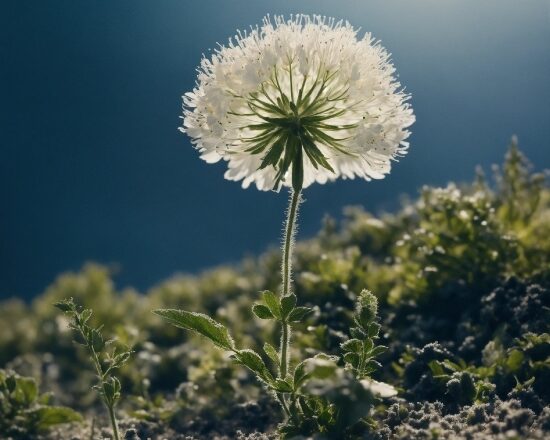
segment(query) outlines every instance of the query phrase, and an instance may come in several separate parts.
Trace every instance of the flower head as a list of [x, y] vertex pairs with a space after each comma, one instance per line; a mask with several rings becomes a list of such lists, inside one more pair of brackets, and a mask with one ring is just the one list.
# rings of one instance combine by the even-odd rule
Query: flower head
[[359, 39], [358, 32], [349, 23], [318, 16], [297, 15], [286, 20], [282, 17], [264, 18], [263, 24], [247, 33], [239, 33], [226, 46], [220, 45], [209, 58], [202, 58], [196, 88], [184, 96], [184, 120], [182, 130], [189, 135], [205, 161], [213, 163], [223, 159], [229, 163], [224, 178], [241, 182], [244, 189], [254, 182], [259, 190], [280, 189], [281, 185], [301, 189], [315, 182], [322, 183], [339, 178], [380, 179], [390, 172], [391, 161], [407, 151], [408, 128], [414, 121], [414, 115], [407, 101], [409, 96], [403, 92], [394, 77], [395, 70], [385, 49], [368, 33]]

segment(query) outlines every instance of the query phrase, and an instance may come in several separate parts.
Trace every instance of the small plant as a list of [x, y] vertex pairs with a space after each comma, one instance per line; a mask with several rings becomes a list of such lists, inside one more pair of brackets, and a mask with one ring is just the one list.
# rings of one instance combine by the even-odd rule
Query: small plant
[[39, 394], [37, 383], [33, 378], [20, 376], [14, 372], [0, 369], [0, 438], [29, 439], [53, 426], [73, 422], [81, 422], [82, 418], [79, 414], [70, 408], [50, 405], [51, 397], [50, 393]]
[[71, 318], [70, 328], [75, 332], [75, 342], [86, 347], [97, 374], [99, 384], [94, 387], [98, 392], [108, 411], [115, 440], [120, 439], [115, 412], [115, 408], [121, 396], [121, 385], [119, 380], [113, 373], [127, 362], [132, 352], [131, 350], [115, 347], [109, 351], [109, 346], [113, 346], [114, 339], [106, 340], [102, 334], [102, 326], [95, 328], [88, 324], [92, 314], [92, 310], [82, 308], [76, 305], [72, 298], [54, 304], [55, 306]]
[[344, 359], [347, 368], [354, 372], [356, 379], [363, 379], [367, 377], [381, 365], [375, 358], [386, 351], [387, 347], [381, 345], [376, 346], [374, 341], [377, 339], [380, 329], [380, 325], [376, 322], [378, 310], [378, 299], [370, 292], [364, 289], [358, 298], [354, 315], [354, 321], [357, 326], [350, 329], [352, 338], [342, 344], [341, 347], [344, 352]]

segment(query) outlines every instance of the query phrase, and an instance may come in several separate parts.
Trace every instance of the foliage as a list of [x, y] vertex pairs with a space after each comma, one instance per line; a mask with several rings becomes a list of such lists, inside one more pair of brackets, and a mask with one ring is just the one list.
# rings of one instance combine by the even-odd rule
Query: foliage
[[[54, 391], [59, 403], [84, 412], [96, 412], [91, 386], [96, 382], [85, 350], [74, 350], [67, 318], [52, 310], [51, 304], [68, 297], [94, 312], [88, 323], [136, 350], [132, 360], [116, 374], [128, 397], [119, 402], [120, 427], [130, 427], [133, 419], [139, 436], [176, 438], [177, 431], [198, 439], [219, 437], [244, 438], [257, 432], [274, 433], [282, 418], [270, 398], [275, 391], [285, 394], [290, 405], [299, 363], [309, 358], [299, 370], [315, 371], [320, 365], [332, 373], [325, 377], [310, 377], [295, 394], [301, 423], [288, 422], [288, 434], [322, 432], [326, 438], [346, 425], [348, 436], [382, 438], [430, 438], [430, 419], [442, 438], [453, 438], [448, 423], [486, 439], [492, 422], [497, 436], [513, 428], [521, 438], [543, 438], [549, 431], [545, 409], [549, 404], [548, 335], [550, 328], [550, 191], [542, 174], [533, 174], [526, 160], [513, 143], [504, 164], [495, 171], [495, 180], [479, 175], [471, 185], [449, 185], [444, 188], [424, 188], [418, 200], [406, 200], [396, 213], [376, 216], [357, 207], [347, 209], [343, 223], [327, 218], [318, 236], [295, 244], [294, 298], [285, 299], [285, 315], [294, 332], [289, 377], [278, 378], [280, 353], [276, 347], [284, 308], [279, 296], [267, 293], [279, 291], [280, 250], [274, 249], [234, 267], [224, 266], [196, 276], [177, 275], [141, 295], [132, 289], [116, 290], [110, 268], [89, 264], [77, 273], [66, 273], [29, 305], [13, 299], [0, 304], [0, 366], [35, 378], [45, 390]], [[357, 306], [365, 286], [376, 295], [379, 333], [368, 335], [371, 322], [358, 323]], [[153, 309], [193, 310], [192, 314], [173, 315], [184, 327], [201, 328], [198, 338], [167, 323], [149, 311]], [[369, 398], [382, 381], [399, 390], [399, 396], [382, 402]], [[387, 351], [361, 356], [371, 345], [388, 347]], [[361, 364], [374, 366], [383, 365], [363, 379]], [[224, 348], [202, 343], [206, 333]], [[370, 415], [358, 423], [357, 413]], [[234, 360], [223, 354], [228, 346]]]
[[116, 405], [120, 399], [121, 393], [121, 384], [118, 378], [114, 374], [115, 371], [125, 365], [129, 359], [131, 354], [131, 350], [125, 349], [120, 350], [115, 346], [112, 350], [108, 351], [108, 346], [114, 345], [115, 340], [106, 340], [102, 334], [102, 327], [91, 327], [88, 322], [92, 315], [92, 310], [78, 307], [71, 298], [54, 304], [56, 307], [69, 316], [71, 320], [70, 327], [74, 332], [75, 342], [86, 347], [93, 365], [95, 367], [98, 379], [98, 383], [95, 387], [108, 410], [115, 439], [119, 440], [119, 434], [114, 410]]
[[21, 376], [12, 371], [6, 370], [0, 370], [0, 434], [2, 438], [27, 439], [56, 425], [82, 421], [82, 417], [75, 411], [66, 407], [50, 405], [52, 397], [50, 393], [39, 394], [38, 386], [34, 378]]

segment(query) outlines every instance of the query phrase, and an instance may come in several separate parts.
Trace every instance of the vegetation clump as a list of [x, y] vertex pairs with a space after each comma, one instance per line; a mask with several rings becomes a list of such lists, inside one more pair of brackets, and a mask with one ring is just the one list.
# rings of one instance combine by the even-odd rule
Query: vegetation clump
[[[71, 297], [82, 322], [85, 308], [95, 310], [83, 324], [106, 334], [114, 335], [121, 346], [132, 346], [135, 353], [116, 373], [121, 397], [118, 406], [120, 436], [128, 438], [213, 439], [273, 439], [279, 436], [350, 439], [471, 439], [500, 438], [543, 439], [550, 435], [550, 192], [544, 175], [534, 173], [514, 142], [492, 181], [479, 173], [472, 184], [423, 189], [418, 200], [406, 202], [398, 212], [376, 217], [360, 208], [349, 208], [342, 223], [327, 218], [318, 236], [295, 244], [293, 289], [285, 296], [274, 295], [279, 287], [280, 250], [274, 249], [234, 267], [220, 267], [196, 276], [178, 275], [141, 294], [131, 289], [116, 291], [109, 268], [88, 264], [80, 272], [64, 274], [29, 305], [13, 299], [0, 303], [0, 438], [96, 438], [112, 435], [107, 414], [99, 410], [92, 386], [97, 384], [97, 373], [89, 368], [89, 351], [73, 349], [75, 312], [69, 302], [62, 303], [68, 314], [60, 314], [51, 305]], [[63, 425], [41, 425], [35, 415], [53, 406], [40, 396], [40, 392], [55, 393], [55, 404], [73, 409]], [[289, 325], [293, 342], [288, 348], [286, 374], [281, 374], [282, 358], [276, 342], [281, 340], [283, 324]], [[194, 332], [183, 332], [149, 311], [160, 309], [167, 319]], [[108, 370], [113, 353], [100, 359], [103, 374]], [[279, 397], [284, 397], [290, 417], [284, 417]], [[204, 345], [205, 336], [214, 343]]]

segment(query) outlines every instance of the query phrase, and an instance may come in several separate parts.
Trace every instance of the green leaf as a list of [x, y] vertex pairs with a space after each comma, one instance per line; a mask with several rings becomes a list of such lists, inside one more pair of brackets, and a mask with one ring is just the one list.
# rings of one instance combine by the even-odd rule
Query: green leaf
[[446, 376], [446, 374], [440, 362], [434, 360], [430, 362], [429, 361], [428, 365], [434, 377], [442, 377]]
[[71, 298], [70, 300], [65, 300], [54, 303], [53, 306], [65, 313], [72, 311], [74, 307], [74, 304]]
[[86, 309], [82, 311], [80, 315], [81, 321], [82, 323], [86, 323], [90, 318], [92, 315], [92, 310], [90, 309]]
[[354, 352], [347, 352], [343, 357], [344, 361], [349, 364], [356, 368], [359, 366], [360, 358], [359, 354], [358, 354]]
[[313, 312], [313, 309], [308, 307], [297, 307], [292, 310], [288, 317], [288, 321], [291, 322], [300, 322], [304, 320], [306, 316], [307, 316]]
[[112, 367], [115, 368], [119, 368], [125, 364], [128, 360], [129, 359], [132, 352], [130, 351], [126, 351], [115, 356], [112, 363]]
[[381, 345], [375, 347], [370, 351], [369, 355], [374, 357], [379, 355], [387, 351], [388, 349], [388, 347]]
[[337, 368], [335, 357], [321, 353], [311, 358], [309, 358], [303, 361], [295, 367], [294, 378], [294, 389], [297, 390], [304, 383], [311, 378], [324, 379], [333, 375]]
[[45, 430], [55, 425], [73, 422], [82, 422], [83, 420], [82, 415], [71, 409], [66, 407], [44, 406], [30, 412], [38, 419], [37, 428], [40, 430]]
[[275, 318], [268, 307], [266, 305], [260, 304], [254, 304], [252, 307], [252, 311], [254, 315], [261, 319], [273, 319]]
[[276, 349], [272, 345], [267, 342], [263, 345], [263, 349], [267, 356], [275, 363], [277, 367], [280, 365], [280, 361], [278, 353]]
[[364, 340], [367, 336], [367, 333], [363, 331], [364, 330], [359, 327], [353, 327], [350, 329], [350, 333], [353, 338]]
[[285, 393], [289, 393], [293, 391], [293, 389], [292, 385], [288, 382], [282, 379], [278, 378], [279, 379], [276, 379], [272, 386], [275, 391]]
[[379, 333], [381, 327], [380, 324], [376, 323], [371, 323], [368, 327], [368, 336], [372, 338], [377, 337]]
[[281, 309], [278, 297], [274, 293], [267, 290], [262, 292], [262, 297], [264, 302], [271, 312], [277, 319], [281, 319]]
[[254, 351], [250, 349], [244, 349], [236, 352], [233, 357], [237, 362], [245, 366], [258, 375], [260, 379], [266, 382], [270, 383], [274, 380], [272, 376], [260, 355]]
[[91, 329], [91, 330], [88, 336], [89, 340], [89, 342], [94, 351], [97, 353], [101, 352], [105, 346], [105, 342], [99, 330], [97, 329]]
[[102, 393], [104, 396], [106, 401], [111, 405], [118, 401], [120, 397], [121, 385], [119, 380], [116, 377], [112, 376], [102, 384]]
[[28, 377], [16, 377], [16, 386], [14, 392], [14, 397], [17, 402], [23, 405], [27, 406], [32, 404], [37, 399], [38, 395], [38, 387], [36, 382], [34, 378]]
[[158, 309], [152, 312], [162, 317], [175, 326], [181, 328], [194, 331], [208, 338], [217, 346], [226, 350], [234, 351], [235, 345], [233, 340], [225, 326], [206, 315], [201, 313], [172, 309]]
[[281, 305], [281, 314], [283, 319], [286, 319], [291, 312], [295, 308], [297, 300], [296, 295], [292, 294], [284, 296], [283, 296], [280, 301]]
[[515, 349], [510, 352], [506, 361], [506, 365], [511, 372], [517, 372], [520, 368], [522, 364], [524, 359], [524, 355], [523, 354], [520, 350]]
[[351, 339], [341, 344], [341, 349], [345, 352], [353, 352], [357, 353], [363, 350], [363, 342], [358, 339]]

